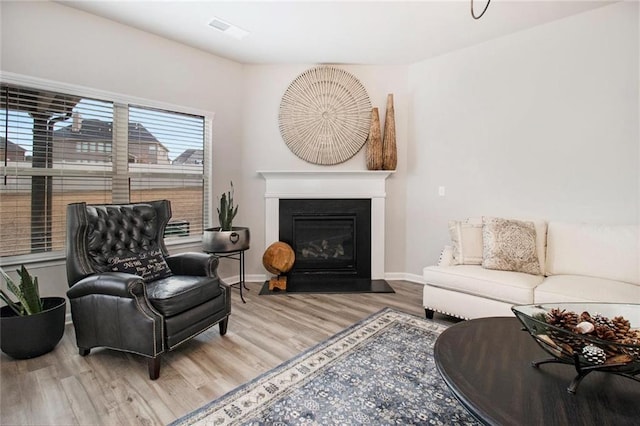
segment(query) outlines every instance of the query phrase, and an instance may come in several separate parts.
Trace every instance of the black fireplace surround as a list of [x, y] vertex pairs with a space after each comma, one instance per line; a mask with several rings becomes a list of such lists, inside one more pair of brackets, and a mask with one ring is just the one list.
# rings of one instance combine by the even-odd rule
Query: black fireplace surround
[[339, 284], [345, 282], [371, 284], [371, 199], [281, 199], [279, 203], [279, 240], [288, 243], [294, 250], [296, 258], [293, 268], [288, 274], [288, 287], [307, 286], [320, 282], [327, 286], [331, 283]]

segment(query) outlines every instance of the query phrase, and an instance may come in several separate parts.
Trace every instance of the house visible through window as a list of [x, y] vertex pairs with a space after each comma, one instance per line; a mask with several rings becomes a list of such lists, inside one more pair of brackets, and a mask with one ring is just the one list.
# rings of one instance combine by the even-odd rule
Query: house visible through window
[[172, 203], [172, 222], [168, 228], [172, 236], [196, 236], [202, 233], [205, 214], [203, 192], [207, 182], [204, 165], [205, 136], [205, 117], [114, 102], [32, 88], [4, 84], [0, 85], [0, 206], [0, 256], [12, 256], [64, 250], [67, 204], [82, 201], [92, 204], [137, 202], [168, 198]]

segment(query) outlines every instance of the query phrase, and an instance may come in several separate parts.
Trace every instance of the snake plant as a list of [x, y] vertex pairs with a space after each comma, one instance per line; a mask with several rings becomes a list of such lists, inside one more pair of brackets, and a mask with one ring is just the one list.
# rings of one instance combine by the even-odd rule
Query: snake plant
[[231, 181], [231, 190], [227, 192], [222, 194], [220, 198], [220, 205], [217, 209], [220, 226], [220, 231], [232, 231], [232, 224], [233, 220], [236, 215], [238, 210], [238, 205], [234, 206], [234, 198], [233, 200], [234, 192], [233, 184]]
[[43, 304], [39, 294], [38, 279], [30, 275], [23, 264], [20, 269], [16, 271], [20, 277], [20, 283], [16, 285], [9, 275], [0, 267], [0, 271], [7, 285], [8, 290], [18, 298], [18, 302], [15, 302], [0, 288], [0, 298], [18, 315], [22, 316], [35, 314], [43, 311]]

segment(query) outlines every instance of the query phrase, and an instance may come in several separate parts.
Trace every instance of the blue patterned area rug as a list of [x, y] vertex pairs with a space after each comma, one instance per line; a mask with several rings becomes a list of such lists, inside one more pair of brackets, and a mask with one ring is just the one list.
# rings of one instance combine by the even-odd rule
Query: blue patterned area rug
[[437, 337], [447, 327], [428, 320], [387, 308], [361, 321], [277, 367], [172, 423], [171, 426], [184, 425], [221, 425], [374, 424], [475, 425], [479, 423], [455, 398], [437, 371], [433, 357], [433, 346]]

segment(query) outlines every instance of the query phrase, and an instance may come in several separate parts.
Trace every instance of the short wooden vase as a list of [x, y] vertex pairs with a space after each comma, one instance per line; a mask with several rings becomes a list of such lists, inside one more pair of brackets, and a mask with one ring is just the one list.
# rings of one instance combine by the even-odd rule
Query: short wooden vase
[[381, 170], [383, 165], [383, 144], [381, 135], [379, 114], [378, 107], [373, 107], [371, 113], [371, 119], [370, 130], [366, 145], [366, 152], [367, 170]]

